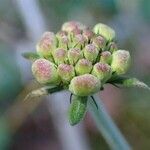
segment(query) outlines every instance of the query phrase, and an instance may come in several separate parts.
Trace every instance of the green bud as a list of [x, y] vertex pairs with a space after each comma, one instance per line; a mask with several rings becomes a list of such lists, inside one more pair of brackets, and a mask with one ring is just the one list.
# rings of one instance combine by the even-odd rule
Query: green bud
[[99, 91], [101, 86], [101, 84], [100, 80], [96, 77], [90, 74], [85, 74], [83, 75], [82, 75], [75, 77], [71, 80], [71, 82], [69, 86], [69, 90], [75, 95], [80, 96], [88, 96], [93, 94]]
[[56, 47], [57, 41], [55, 36], [53, 32], [45, 32], [42, 36], [42, 37], [38, 43], [37, 42], [36, 48], [37, 52], [41, 57], [48, 58], [52, 56], [52, 52], [55, 47]]
[[74, 36], [73, 41], [73, 47], [82, 49], [84, 46], [86, 41], [85, 37], [81, 34], [78, 34]]
[[101, 53], [100, 62], [110, 64], [112, 59], [112, 56], [110, 52], [108, 51], [104, 51]]
[[58, 72], [57, 74], [57, 69], [56, 69], [54, 64], [49, 61], [45, 59], [41, 58], [42, 59], [37, 59], [34, 63], [33, 61], [32, 68], [32, 72], [37, 81], [42, 84], [52, 83], [53, 84], [59, 83], [60, 80], [59, 79]]
[[60, 77], [64, 83], [69, 83], [71, 80], [75, 75], [74, 67], [72, 65], [64, 64], [60, 64], [57, 69], [57, 71]]
[[106, 44], [106, 39], [105, 41], [104, 37], [100, 36], [96, 36], [98, 37], [93, 38], [93, 43], [96, 47], [100, 49], [104, 49], [104, 48]]
[[72, 100], [71, 104], [69, 108], [68, 116], [69, 122], [71, 125], [75, 125], [79, 123], [84, 117], [87, 109], [87, 97], [83, 97], [75, 96], [76, 95], [72, 96]]
[[91, 44], [87, 44], [89, 45], [86, 45], [83, 51], [84, 51], [84, 55], [86, 59], [87, 59], [93, 63], [96, 61], [97, 57], [99, 52], [95, 45]]
[[89, 42], [94, 36], [94, 33], [90, 30], [89, 29], [85, 29], [85, 31], [84, 29], [82, 35], [87, 39], [85, 40]]
[[61, 48], [57, 48], [53, 53], [53, 57], [56, 64], [58, 64], [65, 63], [67, 60], [67, 51], [65, 49]]
[[116, 35], [114, 30], [110, 27], [104, 24], [100, 23], [98, 24], [96, 24], [93, 29], [94, 33], [102, 35], [105, 39], [106, 38], [107, 41], [111, 41], [114, 40]]
[[75, 72], [76, 70], [77, 75], [82, 75], [83, 74], [90, 73], [92, 69], [92, 64], [89, 60], [85, 59], [80, 59], [77, 63], [75, 67]]
[[115, 51], [112, 55], [112, 61], [111, 66], [113, 71], [117, 73], [118, 75], [125, 74], [127, 71], [129, 67], [130, 63], [130, 58], [131, 60], [130, 55], [130, 53], [128, 51], [124, 50], [119, 50]]
[[117, 50], [118, 49], [116, 43], [114, 42], [110, 42], [108, 45], [108, 51], [113, 52]]
[[104, 83], [106, 81], [111, 77], [112, 73], [111, 67], [107, 64], [99, 62], [100, 63], [96, 63], [93, 68], [92, 73], [94, 75]]
[[73, 48], [68, 51], [68, 55], [69, 63], [73, 65], [75, 65], [79, 59], [81, 59], [83, 56], [82, 51], [80, 49], [76, 48]]

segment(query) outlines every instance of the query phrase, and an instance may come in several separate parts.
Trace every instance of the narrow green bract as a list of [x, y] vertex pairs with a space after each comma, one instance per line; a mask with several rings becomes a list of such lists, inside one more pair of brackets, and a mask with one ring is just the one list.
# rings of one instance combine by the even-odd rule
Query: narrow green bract
[[79, 123], [84, 117], [87, 110], [87, 97], [83, 97], [75, 96], [76, 95], [72, 96], [72, 100], [71, 104], [69, 108], [68, 116], [69, 122], [71, 125], [75, 125]]

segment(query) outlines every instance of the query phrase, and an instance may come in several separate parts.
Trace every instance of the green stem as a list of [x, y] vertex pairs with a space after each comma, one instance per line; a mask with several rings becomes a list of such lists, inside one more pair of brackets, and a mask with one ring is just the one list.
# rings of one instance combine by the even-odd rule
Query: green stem
[[48, 93], [52, 94], [53, 93], [58, 92], [64, 89], [63, 88], [62, 86], [58, 86], [56, 87], [47, 89]]
[[98, 106], [98, 110], [91, 98], [88, 102], [88, 108], [94, 120], [95, 121], [98, 128], [101, 133], [110, 147], [110, 149], [115, 150], [131, 150], [131, 148], [128, 144], [126, 140], [125, 140], [123, 136], [120, 132], [116, 125], [115, 125], [113, 121], [107, 112], [103, 105], [102, 101], [97, 99], [96, 101]]

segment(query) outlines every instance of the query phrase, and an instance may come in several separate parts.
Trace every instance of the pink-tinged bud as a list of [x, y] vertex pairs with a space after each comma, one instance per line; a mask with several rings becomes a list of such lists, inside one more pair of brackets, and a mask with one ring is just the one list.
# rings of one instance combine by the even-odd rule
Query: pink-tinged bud
[[112, 52], [112, 53], [118, 49], [116, 43], [114, 42], [110, 42], [108, 45], [108, 51]]
[[47, 58], [51, 57], [53, 49], [56, 47], [57, 41], [55, 36], [53, 32], [45, 32], [42, 36], [42, 37], [36, 46], [37, 52], [41, 57]]
[[82, 36], [83, 35], [85, 37], [88, 42], [92, 39], [95, 34], [90, 30], [89, 29], [83, 30]]
[[82, 49], [84, 46], [86, 41], [85, 37], [81, 34], [77, 34], [79, 35], [75, 35], [73, 39], [73, 47]]
[[101, 83], [99, 79], [94, 76], [90, 74], [86, 74], [82, 75], [75, 77], [72, 79], [70, 84], [69, 89], [74, 95], [81, 96], [88, 96], [93, 94], [99, 91], [101, 86]]
[[68, 84], [75, 75], [74, 67], [72, 65], [64, 64], [60, 64], [57, 69], [57, 71], [61, 79], [64, 83]]
[[118, 75], [125, 74], [127, 71], [129, 67], [131, 59], [130, 57], [130, 53], [128, 51], [124, 50], [119, 50], [115, 51], [112, 55], [112, 61], [111, 66], [113, 71], [117, 73]]
[[81, 50], [77, 48], [73, 48], [68, 51], [68, 55], [69, 63], [73, 65], [75, 65], [79, 59], [83, 58], [83, 55]]
[[59, 31], [58, 33], [57, 31], [56, 37], [59, 38], [65, 36], [67, 36], [69, 34], [65, 31]]
[[111, 41], [114, 40], [116, 35], [114, 30], [110, 27], [104, 24], [100, 23], [98, 24], [96, 24], [93, 29], [93, 30], [95, 34], [99, 34], [103, 36], [107, 41]]
[[84, 53], [85, 58], [92, 62], [93, 64], [96, 60], [99, 52], [98, 50], [94, 44], [89, 44], [87, 45], [86, 45], [83, 51]]
[[37, 59], [34, 63], [33, 61], [32, 68], [32, 72], [37, 81], [42, 84], [48, 84], [46, 83], [56, 84], [60, 82], [58, 74], [54, 64], [49, 61], [45, 59], [40, 58], [42, 59]]
[[72, 31], [73, 36], [80, 34], [81, 34], [82, 31], [79, 29], [77, 28]]
[[69, 40], [68, 36], [63, 36], [58, 39], [58, 45], [60, 46], [57, 46], [65, 49], [68, 49], [69, 44]]
[[100, 36], [96, 36], [98, 37], [93, 38], [93, 43], [97, 48], [102, 49], [106, 46], [106, 39], [105, 41], [104, 37]]
[[88, 73], [90, 73], [92, 69], [92, 64], [89, 60], [85, 59], [80, 59], [77, 63], [75, 67], [75, 72], [76, 70], [77, 75], [82, 75]]
[[110, 52], [108, 51], [105, 51], [101, 52], [100, 62], [110, 64], [112, 59], [112, 56]]
[[67, 32], [71, 32], [76, 29], [80, 29], [81, 30], [86, 29], [86, 26], [80, 23], [81, 22], [73, 21], [69, 21], [71, 22], [67, 22], [62, 25], [62, 30]]
[[93, 68], [92, 73], [94, 75], [104, 83], [106, 81], [111, 77], [112, 73], [111, 67], [107, 64], [103, 63], [99, 63], [101, 62], [97, 63], [96, 63]]
[[65, 63], [67, 60], [67, 50], [66, 50], [62, 48], [58, 48], [54, 50], [56, 51], [53, 52], [53, 57], [56, 64], [58, 64]]

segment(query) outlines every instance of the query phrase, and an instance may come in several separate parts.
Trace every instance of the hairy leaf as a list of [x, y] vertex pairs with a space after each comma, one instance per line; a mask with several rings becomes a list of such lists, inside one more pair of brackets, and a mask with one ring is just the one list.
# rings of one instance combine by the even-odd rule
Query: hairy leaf
[[31, 61], [35, 61], [37, 59], [41, 57], [36, 53], [30, 52], [26, 52], [22, 54], [23, 57]]

